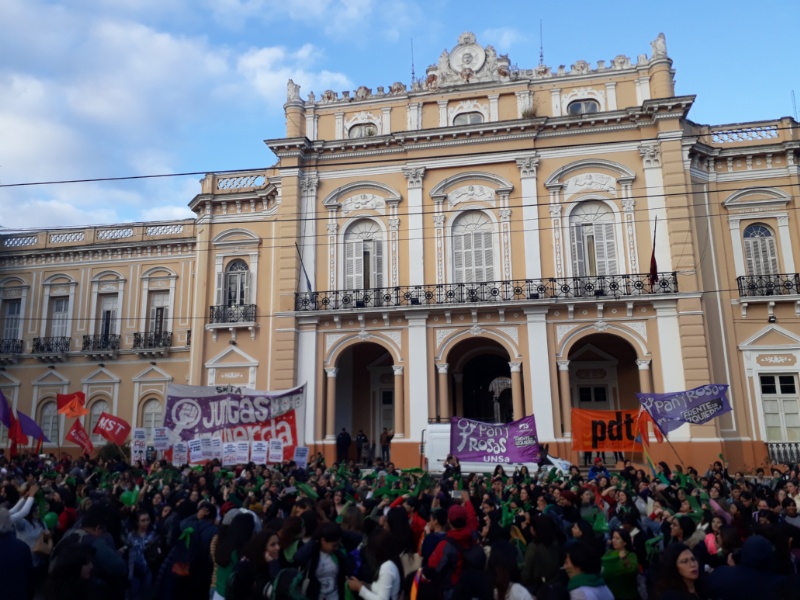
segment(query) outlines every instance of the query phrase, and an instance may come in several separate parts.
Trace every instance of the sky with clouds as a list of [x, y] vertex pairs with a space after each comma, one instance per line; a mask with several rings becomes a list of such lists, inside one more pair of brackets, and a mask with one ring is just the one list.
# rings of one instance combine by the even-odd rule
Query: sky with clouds
[[632, 58], [650, 51], [650, 41], [663, 31], [676, 72], [677, 93], [698, 95], [690, 116], [695, 122], [719, 124], [792, 116], [791, 90], [800, 91], [795, 42], [800, 24], [800, 1], [676, 0], [667, 4], [625, 0], [611, 2], [518, 0], [493, 2], [421, 0], [0, 0], [0, 187], [0, 221], [0, 226], [15, 229], [146, 221], [191, 217], [187, 204], [199, 190], [199, 176], [15, 187], [20, 183], [262, 168], [276, 160], [262, 140], [285, 135], [283, 104], [289, 77], [302, 86], [301, 96], [331, 88], [338, 91], [410, 81], [412, 53], [418, 77], [465, 31], [474, 31], [482, 45], [492, 44], [522, 69], [538, 64], [541, 20], [545, 63], [554, 67], [584, 59], [592, 64], [624, 53]]

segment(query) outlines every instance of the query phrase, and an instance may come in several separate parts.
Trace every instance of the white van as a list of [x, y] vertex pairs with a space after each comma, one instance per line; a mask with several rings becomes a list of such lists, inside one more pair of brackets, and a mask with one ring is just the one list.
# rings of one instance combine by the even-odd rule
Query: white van
[[[441, 474], [444, 470], [444, 465], [446, 458], [450, 452], [450, 422], [430, 423], [423, 433], [422, 451], [427, 464], [427, 470], [432, 474]], [[502, 465], [507, 475], [511, 475], [516, 467], [525, 465], [531, 473], [538, 471], [539, 467], [536, 463], [518, 463], [490, 462], [460, 462], [462, 473], [493, 473], [498, 463]]]

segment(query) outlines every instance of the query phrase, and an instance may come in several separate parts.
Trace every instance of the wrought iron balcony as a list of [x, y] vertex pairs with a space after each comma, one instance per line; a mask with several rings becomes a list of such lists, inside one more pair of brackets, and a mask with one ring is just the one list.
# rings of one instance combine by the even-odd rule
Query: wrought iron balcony
[[800, 274], [796, 273], [789, 273], [787, 274], [751, 275], [738, 277], [737, 280], [740, 297], [750, 297], [800, 294]]
[[800, 442], [782, 442], [780, 443], [767, 443], [769, 458], [773, 463], [784, 464], [800, 463]]
[[101, 334], [99, 335], [84, 335], [83, 337], [82, 352], [113, 351], [119, 350], [120, 346], [120, 336], [113, 334]]
[[649, 274], [627, 274], [610, 276], [559, 278], [471, 283], [438, 284], [359, 290], [340, 290], [320, 292], [301, 292], [295, 294], [295, 307], [297, 311], [343, 310], [408, 306], [465, 305], [476, 303], [494, 303], [527, 302], [534, 300], [611, 299], [644, 295], [678, 293], [676, 272], [659, 273], [657, 281], [651, 283]]
[[224, 324], [251, 323], [255, 322], [256, 314], [256, 305], [218, 305], [210, 307], [209, 324]]
[[70, 337], [58, 336], [60, 337], [37, 337], [33, 339], [33, 343], [32, 350], [33, 354], [64, 354], [70, 351], [71, 339]]
[[168, 348], [172, 346], [172, 332], [162, 332], [158, 333], [144, 332], [134, 332], [133, 349], [147, 349]]
[[23, 351], [23, 340], [17, 339], [2, 339], [0, 342], [0, 354], [5, 355], [10, 355], [21, 354]]

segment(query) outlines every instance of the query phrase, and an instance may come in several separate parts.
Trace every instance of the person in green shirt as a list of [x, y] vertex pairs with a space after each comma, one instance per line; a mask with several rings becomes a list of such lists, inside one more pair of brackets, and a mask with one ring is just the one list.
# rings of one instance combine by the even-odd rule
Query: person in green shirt
[[611, 538], [611, 549], [602, 558], [602, 573], [603, 577], [616, 600], [638, 600], [640, 596], [637, 589], [637, 577], [639, 573], [639, 566], [636, 554], [634, 550], [630, 534], [622, 529], [613, 530]]

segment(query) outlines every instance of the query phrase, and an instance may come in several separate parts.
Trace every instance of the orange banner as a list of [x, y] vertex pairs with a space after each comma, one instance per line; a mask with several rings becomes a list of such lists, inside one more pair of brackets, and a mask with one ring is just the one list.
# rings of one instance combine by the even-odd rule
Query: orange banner
[[638, 410], [593, 410], [571, 409], [573, 450], [578, 451], [607, 451], [630, 452], [634, 451], [636, 444]]

